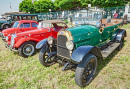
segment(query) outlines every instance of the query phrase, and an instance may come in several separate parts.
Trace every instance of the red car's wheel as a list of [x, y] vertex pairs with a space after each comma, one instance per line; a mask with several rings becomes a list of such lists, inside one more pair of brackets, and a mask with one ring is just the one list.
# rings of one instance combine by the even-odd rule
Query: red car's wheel
[[29, 42], [31, 41], [27, 42], [26, 42], [19, 47], [18, 50], [20, 56], [27, 57], [34, 55], [36, 52], [36, 47], [35, 49], [36, 44], [33, 42]]

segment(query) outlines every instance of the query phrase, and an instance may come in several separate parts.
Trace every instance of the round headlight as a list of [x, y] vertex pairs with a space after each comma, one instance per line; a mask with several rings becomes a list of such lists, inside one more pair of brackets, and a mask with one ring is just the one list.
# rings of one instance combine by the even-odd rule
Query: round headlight
[[66, 44], [67, 49], [69, 50], [73, 50], [74, 46], [74, 43], [71, 41], [67, 41]]
[[47, 39], [49, 44], [51, 44], [49, 45], [53, 44], [53, 38], [52, 37], [48, 37], [48, 39]]
[[6, 36], [6, 41], [8, 41], [8, 36]]

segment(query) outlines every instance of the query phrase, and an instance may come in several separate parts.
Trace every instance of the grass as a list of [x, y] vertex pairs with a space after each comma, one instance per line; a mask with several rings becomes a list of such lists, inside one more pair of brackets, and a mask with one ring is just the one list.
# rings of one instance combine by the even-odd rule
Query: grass
[[126, 25], [123, 25], [123, 28], [130, 28], [130, 23]]
[[[55, 64], [49, 67], [45, 67], [41, 65], [38, 59], [38, 53], [35, 55], [31, 57], [27, 58], [20, 57], [19, 55], [11, 52], [4, 46], [4, 42], [0, 39], [0, 89], [72, 89], [70, 88], [77, 89], [82, 89], [76, 85], [74, 75], [75, 77], [75, 72], [71, 70], [63, 71], [62, 70], [63, 67], [60, 67], [58, 63]], [[85, 89], [119, 89], [117, 88], [124, 89], [129, 89], [130, 87], [130, 42], [130, 29], [128, 28], [126, 28], [127, 32], [127, 36], [125, 39], [125, 41], [123, 49], [120, 51], [119, 52], [115, 50], [107, 59], [103, 61], [99, 60], [98, 62], [98, 66], [95, 78], [94, 79], [89, 85], [84, 88]], [[126, 27], [128, 26], [123, 26]]]

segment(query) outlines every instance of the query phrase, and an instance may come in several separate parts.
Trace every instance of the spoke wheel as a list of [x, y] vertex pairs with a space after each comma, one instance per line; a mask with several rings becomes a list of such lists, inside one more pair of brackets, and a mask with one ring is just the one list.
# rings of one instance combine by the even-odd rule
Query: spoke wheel
[[56, 55], [54, 54], [52, 55], [46, 51], [46, 47], [43, 47], [40, 52], [39, 55], [39, 60], [41, 64], [47, 67], [55, 63]]
[[33, 54], [34, 50], [34, 46], [31, 44], [26, 44], [23, 48], [23, 52], [24, 54], [29, 56]]
[[18, 49], [19, 55], [23, 56], [24, 57], [28, 57], [34, 55], [36, 52], [36, 47], [35, 49], [36, 44], [34, 42], [28, 41], [30, 42], [26, 42], [19, 47]]
[[90, 80], [91, 77], [93, 77], [94, 69], [95, 67], [94, 66], [95, 64], [93, 60], [92, 62], [93, 58], [86, 66], [83, 72], [82, 79], [83, 82], [86, 83]]
[[97, 60], [96, 56], [92, 55], [93, 54], [88, 54], [83, 60], [79, 65], [78, 63], [75, 73], [75, 82], [76, 82], [78, 86], [83, 87], [87, 86], [92, 80], [96, 72], [97, 66]]

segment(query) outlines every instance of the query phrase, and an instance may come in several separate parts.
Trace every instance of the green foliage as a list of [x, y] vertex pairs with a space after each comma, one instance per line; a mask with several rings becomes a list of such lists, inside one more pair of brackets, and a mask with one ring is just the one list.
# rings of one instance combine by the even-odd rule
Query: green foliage
[[23, 0], [19, 5], [19, 10], [22, 11], [26, 12], [29, 13], [27, 12], [33, 13], [34, 11], [33, 4], [31, 0]]
[[50, 8], [53, 12], [54, 8], [54, 5], [52, 1], [50, 0], [40, 0], [36, 2], [34, 2], [34, 7], [36, 11], [37, 12], [41, 12], [41, 13], [45, 12], [49, 12], [49, 10]]
[[87, 5], [92, 3], [90, 2], [93, 0], [81, 0], [81, 2], [82, 6], [80, 7], [85, 8], [89, 6]]
[[58, 10], [71, 10], [80, 8], [84, 8], [88, 7], [88, 4], [92, 4], [92, 6], [103, 7], [112, 7], [123, 6], [129, 2], [129, 0], [55, 0], [54, 3], [50, 0], [34, 0], [34, 4], [33, 5], [32, 0], [23, 0], [19, 5], [19, 10], [26, 12], [35, 13], [33, 12], [40, 13], [49, 12], [49, 9], [53, 10], [51, 11]]
[[60, 10], [60, 6], [59, 3], [63, 0], [55, 0], [54, 2], [55, 10]]
[[34, 5], [32, 2], [32, 0], [23, 0], [19, 5], [19, 10], [26, 12], [34, 13], [35, 11], [36, 13], [43, 12], [41, 13], [45, 12], [49, 12], [49, 9], [54, 10], [54, 5], [52, 1], [50, 0], [44, 0], [34, 1]]
[[61, 0], [59, 4], [61, 9], [64, 10], [71, 10], [81, 6], [81, 4], [80, 0], [62, 0], [62, 2]]
[[92, 0], [92, 6], [105, 7], [112, 7], [123, 6], [127, 3], [128, 3], [129, 0]]

